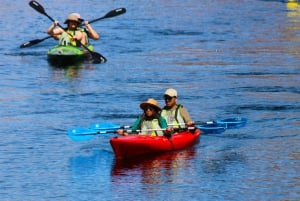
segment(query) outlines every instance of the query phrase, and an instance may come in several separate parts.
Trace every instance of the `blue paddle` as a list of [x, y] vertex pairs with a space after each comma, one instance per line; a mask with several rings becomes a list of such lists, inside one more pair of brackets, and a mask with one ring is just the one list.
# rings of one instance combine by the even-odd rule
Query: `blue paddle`
[[202, 122], [196, 123], [198, 122], [194, 122], [198, 125], [198, 127], [202, 132], [204, 134], [218, 134], [222, 133], [226, 131], [226, 129], [235, 129], [240, 128], [245, 126], [247, 122], [247, 120], [246, 118], [236, 117], [232, 117], [234, 118], [230, 118], [214, 121]]
[[[105, 129], [107, 130], [99, 129], [98, 130], [87, 128], [73, 128], [75, 129], [70, 129], [68, 130], [68, 134], [71, 139], [75, 141], [83, 141], [90, 140], [99, 134], [107, 134], [116, 133], [117, 130], [111, 129], [112, 130]], [[163, 129], [149, 129], [137, 130], [125, 129], [124, 131], [127, 133], [140, 133], [152, 131], [166, 131], [167, 129], [165, 128]], [[197, 127], [187, 127], [188, 130], [193, 130]], [[123, 127], [119, 127], [122, 128], [123, 130]]]
[[77, 141], [83, 141], [92, 139], [95, 135], [96, 134], [95, 131], [87, 128], [76, 128], [72, 129], [69, 129], [68, 131], [68, 135], [72, 140]]
[[120, 125], [108, 122], [103, 122], [99, 123], [93, 124], [89, 127], [91, 128], [80, 128], [82, 127], [70, 129], [68, 130], [68, 134], [71, 139], [75, 141], [83, 141], [92, 139], [95, 136], [99, 134], [110, 134], [117, 133], [115, 132], [119, 129], [123, 129], [130, 128], [130, 126], [120, 126]]
[[199, 129], [201, 130], [202, 134], [220, 134], [226, 131], [226, 127], [227, 128], [225, 124], [217, 123], [213, 121], [208, 121], [210, 122], [206, 122], [198, 125], [199, 124], [196, 124]]
[[[109, 122], [102, 122], [98, 123], [92, 124], [91, 123], [90, 128], [80, 128], [82, 127], [70, 129], [68, 130], [68, 134], [70, 138], [76, 141], [80, 141], [89, 140], [93, 138], [95, 136], [101, 134], [111, 134], [115, 133], [119, 129], [127, 129], [131, 127], [129, 126], [123, 126]], [[213, 121], [209, 121], [205, 122], [201, 121], [196, 121], [195, 123], [199, 129], [200, 129], [203, 134], [220, 134], [226, 131], [226, 129], [231, 129], [240, 128], [246, 125], [247, 120], [246, 118], [242, 118], [236, 117], [238, 118], [229, 118], [221, 120]]]
[[237, 117], [233, 118], [229, 118], [221, 120], [217, 120], [216, 123], [223, 124], [225, 124], [227, 129], [235, 129], [240, 128], [245, 126], [247, 122], [247, 118]]

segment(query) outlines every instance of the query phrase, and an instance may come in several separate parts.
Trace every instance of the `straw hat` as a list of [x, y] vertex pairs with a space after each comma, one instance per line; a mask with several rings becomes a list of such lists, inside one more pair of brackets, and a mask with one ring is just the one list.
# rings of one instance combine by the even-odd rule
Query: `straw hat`
[[79, 23], [82, 23], [80, 22], [84, 21], [80, 16], [80, 14], [76, 13], [71, 13], [67, 18], [64, 23], [65, 24], [67, 24], [69, 20], [70, 21], [75, 21]]
[[161, 109], [158, 104], [157, 100], [153, 99], [154, 98], [149, 98], [147, 101], [140, 104], [140, 108], [144, 110], [147, 106], [150, 106], [154, 108], [155, 110], [160, 111], [161, 111]]

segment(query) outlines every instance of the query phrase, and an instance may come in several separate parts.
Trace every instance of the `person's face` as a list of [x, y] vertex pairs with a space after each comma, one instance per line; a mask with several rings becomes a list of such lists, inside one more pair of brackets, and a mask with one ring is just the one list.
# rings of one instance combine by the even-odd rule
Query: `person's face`
[[70, 29], [74, 29], [78, 26], [78, 22], [70, 20], [68, 22], [68, 26]]
[[152, 116], [154, 112], [154, 108], [150, 106], [148, 106], [144, 108], [144, 112], [147, 117], [151, 117]]
[[165, 103], [167, 107], [174, 107], [172, 106], [176, 105], [177, 97], [170, 97], [172, 96], [165, 95], [164, 97]]

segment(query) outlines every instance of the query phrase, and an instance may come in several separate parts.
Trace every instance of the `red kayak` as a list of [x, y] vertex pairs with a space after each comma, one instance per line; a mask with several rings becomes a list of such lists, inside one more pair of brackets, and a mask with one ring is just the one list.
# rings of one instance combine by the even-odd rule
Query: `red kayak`
[[115, 137], [110, 140], [110, 143], [117, 159], [129, 158], [148, 154], [154, 154], [171, 151], [183, 149], [187, 148], [193, 145], [198, 142], [201, 131], [198, 129], [195, 130], [190, 130], [174, 133], [170, 138], [162, 136], [137, 135], [132, 135], [119, 137]]

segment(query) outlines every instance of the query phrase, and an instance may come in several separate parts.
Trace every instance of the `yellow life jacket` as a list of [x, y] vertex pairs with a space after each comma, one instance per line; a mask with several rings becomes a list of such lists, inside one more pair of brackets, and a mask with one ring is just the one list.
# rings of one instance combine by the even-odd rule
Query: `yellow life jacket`
[[85, 38], [86, 36], [87, 45], [88, 43], [88, 38], [86, 33], [84, 29], [79, 27], [77, 27], [76, 30], [72, 31], [68, 30], [65, 30], [62, 34], [59, 40], [59, 45], [63, 46], [67, 46], [69, 45], [73, 46], [77, 46], [77, 42], [71, 38], [76, 34], [77, 30], [78, 31], [82, 32], [84, 36]]
[[175, 105], [177, 106], [171, 109], [168, 109], [168, 110], [165, 108], [162, 109], [161, 116], [165, 118], [167, 121], [168, 125], [170, 125], [174, 128], [183, 128], [185, 127], [185, 123], [183, 118], [182, 117], [180, 113], [180, 108], [184, 107], [181, 105]]
[[[163, 131], [147, 131], [149, 129], [161, 129], [159, 122], [159, 120], [158, 119], [154, 119], [152, 120], [145, 120], [141, 122], [141, 129], [143, 134], [147, 134], [151, 136], [163, 136]], [[143, 131], [144, 129], [145, 131]]]

